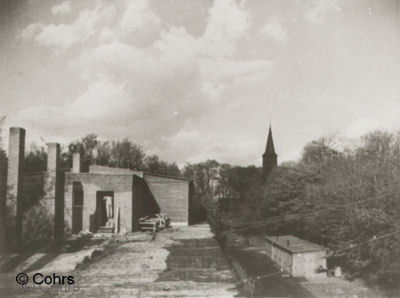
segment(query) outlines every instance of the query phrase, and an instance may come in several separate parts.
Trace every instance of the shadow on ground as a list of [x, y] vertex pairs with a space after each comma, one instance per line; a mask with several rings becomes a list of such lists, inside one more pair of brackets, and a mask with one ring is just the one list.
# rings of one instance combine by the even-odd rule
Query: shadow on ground
[[[301, 280], [291, 277], [284, 277], [280, 272], [280, 271], [266, 255], [256, 250], [251, 250], [236, 248], [229, 250], [229, 255], [238, 262], [248, 277], [250, 279], [254, 280], [252, 292], [252, 296], [257, 297], [313, 297], [313, 294], [306, 289], [300, 284]], [[256, 277], [262, 277], [259, 279]]]
[[204, 283], [228, 283], [232, 285], [232, 290], [239, 291], [240, 298], [246, 295], [242, 288], [241, 283], [235, 275], [229, 262], [214, 238], [206, 238], [204, 239], [182, 239], [178, 241], [173, 245], [167, 248], [169, 254], [166, 261], [167, 265], [167, 269], [160, 274], [156, 282], [177, 281]]

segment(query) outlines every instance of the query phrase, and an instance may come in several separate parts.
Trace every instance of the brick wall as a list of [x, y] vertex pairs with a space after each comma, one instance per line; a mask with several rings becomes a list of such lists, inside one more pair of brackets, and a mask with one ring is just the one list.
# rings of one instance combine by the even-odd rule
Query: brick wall
[[189, 220], [189, 188], [190, 180], [164, 176], [145, 173], [144, 178], [151, 192], [160, 208], [162, 213], [166, 213], [169, 218], [171, 218], [172, 224], [183, 224], [187, 225]]

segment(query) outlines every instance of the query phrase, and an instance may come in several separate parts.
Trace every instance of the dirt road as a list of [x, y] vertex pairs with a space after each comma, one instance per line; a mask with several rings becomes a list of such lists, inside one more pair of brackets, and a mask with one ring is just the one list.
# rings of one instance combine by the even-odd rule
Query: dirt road
[[[7, 278], [11, 280], [1, 289], [1, 293], [10, 296], [32, 297], [41, 296], [70, 296], [89, 297], [112, 296], [156, 297], [232, 297], [239, 295], [238, 282], [227, 261], [213, 236], [208, 225], [199, 225], [190, 227], [173, 228], [160, 232], [154, 237], [137, 233], [131, 234], [119, 239], [120, 243], [100, 257], [76, 270], [69, 272], [53, 272], [62, 275], [69, 275], [74, 277], [75, 285], [68, 287], [56, 287], [44, 286], [40, 288], [29, 283], [25, 290], [16, 284], [15, 275], [7, 274]], [[31, 278], [35, 272], [47, 271], [45, 266], [27, 274]], [[46, 267], [57, 271], [53, 264]], [[57, 261], [62, 264], [62, 259]]]

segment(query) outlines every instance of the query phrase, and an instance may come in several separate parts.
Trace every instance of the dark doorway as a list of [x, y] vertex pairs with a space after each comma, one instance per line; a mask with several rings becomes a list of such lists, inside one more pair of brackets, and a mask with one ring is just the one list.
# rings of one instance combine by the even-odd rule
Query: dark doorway
[[112, 191], [97, 191], [96, 196], [96, 227], [97, 229], [101, 227], [113, 227], [114, 225], [114, 192]]
[[82, 232], [83, 211], [84, 199], [84, 195], [83, 188], [81, 182], [73, 182], [72, 201], [72, 233], [74, 234], [78, 234], [81, 230]]

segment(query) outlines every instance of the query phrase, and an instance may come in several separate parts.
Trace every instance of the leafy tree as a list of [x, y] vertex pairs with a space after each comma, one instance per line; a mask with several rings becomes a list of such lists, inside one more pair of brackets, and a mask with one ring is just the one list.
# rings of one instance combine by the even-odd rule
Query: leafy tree
[[144, 165], [144, 160], [145, 154], [142, 147], [134, 143], [127, 139], [123, 139], [122, 141], [113, 141], [111, 147], [111, 156], [110, 165], [116, 167], [134, 169], [138, 170], [142, 170]]
[[184, 167], [183, 174], [184, 176], [193, 180], [194, 182], [195, 193], [198, 201], [201, 202], [212, 201], [214, 198], [218, 174], [219, 168], [219, 163], [214, 160], [207, 160], [207, 161], [195, 164], [188, 164]]
[[144, 169], [149, 172], [152, 173], [158, 174], [162, 174], [174, 176], [180, 176], [181, 172], [176, 163], [170, 163], [160, 160], [158, 156], [156, 155], [150, 155], [152, 156], [147, 156], [144, 161]]
[[218, 198], [219, 199], [230, 198], [234, 196], [232, 192], [232, 190], [229, 183], [230, 181], [230, 172], [232, 168], [233, 167], [229, 164], [221, 164], [220, 167], [218, 179], [218, 184], [215, 191]]
[[67, 159], [72, 166], [72, 157], [73, 153], [80, 153], [81, 159], [82, 171], [87, 172], [89, 168], [89, 165], [95, 161], [95, 157], [97, 152], [97, 148], [99, 141], [96, 134], [92, 133], [82, 137], [80, 141], [76, 141], [72, 143], [68, 146], [68, 150]]
[[24, 167], [24, 172], [27, 173], [46, 171], [47, 163], [47, 151], [42, 147], [37, 147], [34, 143], [33, 145], [32, 143], [30, 152], [26, 155], [25, 154]]
[[261, 183], [261, 170], [253, 165], [248, 167], [232, 167], [228, 172], [228, 177], [227, 186], [230, 190], [230, 192], [234, 197], [238, 197], [242, 199], [244, 198], [246, 193], [249, 189], [249, 187], [254, 185], [254, 183]]
[[167, 163], [167, 169], [166, 173], [167, 175], [176, 176], [182, 176], [181, 170], [179, 168], [175, 162], [171, 162], [173, 163]]
[[97, 151], [96, 164], [104, 166], [106, 166], [110, 165], [112, 157], [112, 150], [111, 145], [109, 141], [105, 141], [103, 142], [99, 142], [97, 146]]
[[113, 142], [99, 140], [96, 134], [92, 133], [81, 138], [81, 140], [73, 142], [68, 146], [68, 152], [63, 154], [64, 158], [71, 167], [72, 163], [72, 156], [75, 152], [80, 153], [81, 157], [83, 172], [88, 171], [89, 165], [94, 164], [131, 169], [142, 170], [144, 165], [144, 160], [145, 154], [141, 146], [127, 139], [124, 139], [120, 141], [111, 141]]

